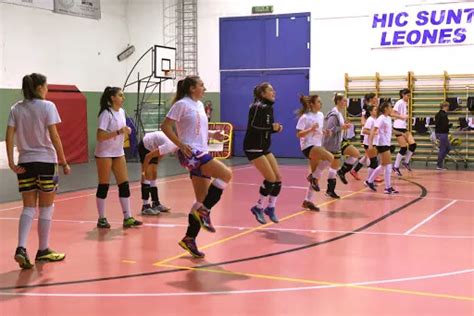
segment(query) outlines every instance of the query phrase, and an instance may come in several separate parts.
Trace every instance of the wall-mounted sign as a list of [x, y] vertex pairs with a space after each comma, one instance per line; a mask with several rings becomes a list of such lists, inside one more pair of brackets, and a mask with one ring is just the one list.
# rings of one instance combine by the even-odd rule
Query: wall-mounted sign
[[253, 6], [252, 9], [252, 14], [272, 13], [273, 13], [273, 7], [272, 5], [268, 5], [266, 6]]
[[87, 18], [97, 19], [101, 19], [100, 0], [54, 0], [54, 12], [64, 14], [70, 15]]
[[409, 7], [405, 10], [393, 12], [382, 12], [376, 13], [371, 16], [371, 31], [373, 34], [372, 48], [378, 48], [423, 46], [448, 45], [474, 44], [474, 3], [450, 3], [452, 4]]
[[0, 0], [0, 3], [4, 3], [13, 4], [32, 7], [49, 10], [53, 11], [54, 7], [54, 0]]

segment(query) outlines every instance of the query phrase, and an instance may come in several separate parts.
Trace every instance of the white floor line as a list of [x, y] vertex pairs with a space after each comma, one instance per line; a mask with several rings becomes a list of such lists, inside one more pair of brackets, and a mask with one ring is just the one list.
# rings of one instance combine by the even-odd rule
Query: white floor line
[[[376, 235], [389, 236], [412, 237], [427, 238], [450, 239], [474, 239], [474, 236], [460, 235], [444, 235], [422, 234], [413, 234], [407, 235], [403, 233], [377, 232], [362, 231], [360, 232], [355, 232], [356, 235]], [[269, 227], [260, 229], [260, 231], [273, 231], [303, 233], [339, 233], [343, 234], [353, 232], [349, 230], [333, 230], [311, 229], [283, 228]], [[142, 225], [146, 227], [165, 228], [180, 228], [187, 227], [187, 224], [156, 223], [145, 223]], [[77, 224], [96, 224], [97, 220], [67, 220], [53, 219], [53, 222]], [[254, 228], [255, 227], [236, 226], [214, 225], [216, 228], [223, 229], [239, 230], [240, 231]], [[6, 217], [0, 217], [0, 221], [18, 221], [20, 218]], [[109, 221], [109, 223], [114, 224], [121, 225], [123, 222], [113, 221]]]
[[[324, 289], [345, 287], [352, 286], [362, 286], [382, 284], [398, 283], [408, 281], [413, 281], [446, 277], [465, 274], [474, 272], [474, 269], [466, 269], [457, 271], [401, 278], [369, 281], [363, 281], [340, 284], [297, 287], [276, 288], [266, 289], [235, 290], [225, 291], [191, 292], [143, 293], [43, 293], [21, 292], [0, 292], [0, 296], [19, 296], [42, 297], [158, 297], [181, 296], [188, 296], [225, 295], [248, 294], [263, 293], [301, 291]], [[20, 291], [25, 291], [24, 289], [20, 289]]]
[[459, 200], [452, 200], [452, 201], [434, 213], [416, 225], [409, 229], [404, 233], [404, 235], [408, 235], [423, 225], [428, 222], [443, 211], [451, 206]]

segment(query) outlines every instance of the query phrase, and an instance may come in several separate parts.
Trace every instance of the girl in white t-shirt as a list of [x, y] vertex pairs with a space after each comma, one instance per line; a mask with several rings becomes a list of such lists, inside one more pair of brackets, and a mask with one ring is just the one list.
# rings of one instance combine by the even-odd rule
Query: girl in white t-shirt
[[[210, 137], [221, 141], [224, 136], [218, 132], [210, 135], [208, 131], [208, 122], [203, 103], [199, 100], [204, 96], [205, 88], [203, 82], [198, 76], [188, 76], [178, 82], [176, 95], [171, 108], [162, 124], [162, 130], [165, 134], [179, 149], [177, 153], [182, 166], [189, 170], [196, 200], [188, 217], [189, 225], [185, 236], [178, 244], [195, 258], [203, 258], [205, 254], [198, 250], [195, 240], [201, 227], [210, 232], [215, 232], [210, 217], [210, 210], [219, 201], [223, 191], [231, 179], [232, 175], [231, 170], [221, 162], [212, 158], [208, 152], [208, 141]], [[176, 126], [176, 132], [172, 129]]]
[[378, 168], [377, 149], [373, 146], [378, 143], [378, 135], [376, 134], [370, 143], [370, 135], [375, 125], [378, 115], [378, 107], [373, 105], [368, 105], [366, 111], [366, 116], [365, 123], [362, 129], [363, 141], [363, 145], [365, 149], [366, 157], [370, 160], [370, 164], [368, 168], [368, 173], [367, 177], [365, 181], [365, 185], [369, 187], [372, 191], [376, 192], [376, 187], [374, 183], [376, 176], [372, 176], [373, 172]]
[[296, 136], [300, 139], [300, 146], [303, 154], [309, 161], [309, 165], [311, 172], [306, 179], [310, 182], [305, 199], [301, 207], [316, 211], [320, 210], [312, 201], [314, 191], [320, 191], [318, 181], [322, 173], [334, 160], [334, 156], [322, 146], [324, 115], [320, 112], [322, 105], [320, 97], [316, 95], [311, 96], [301, 96], [300, 99], [302, 106], [297, 112], [299, 118], [296, 127], [297, 132]]
[[[56, 126], [61, 122], [58, 112], [54, 103], [45, 100], [48, 89], [45, 75], [34, 73], [23, 77], [22, 87], [24, 99], [12, 106], [8, 120], [8, 125], [6, 133], [6, 145], [9, 168], [17, 175], [19, 187], [23, 202], [23, 208], [19, 222], [19, 239], [14, 258], [22, 269], [29, 269], [33, 267], [26, 250], [27, 239], [35, 216], [37, 205], [39, 205], [38, 231], [39, 247], [34, 261], [59, 261], [65, 259], [65, 254], [57, 252], [49, 248], [49, 237], [54, 206], [53, 204], [58, 183], [58, 164], [62, 166], [63, 171], [66, 175], [70, 173], [70, 168], [67, 162]], [[14, 141], [15, 137], [19, 153], [18, 164], [14, 163], [13, 153]]]
[[400, 149], [399, 153], [398, 153], [392, 170], [397, 173], [398, 176], [403, 176], [399, 168], [402, 160], [404, 157], [403, 166], [409, 171], [411, 171], [410, 162], [411, 158], [415, 151], [417, 145], [412, 134], [408, 130], [407, 126], [408, 112], [408, 105], [411, 91], [408, 89], [402, 89], [400, 92], [400, 100], [397, 101], [390, 115], [394, 118], [393, 127]]
[[392, 170], [390, 146], [391, 146], [392, 130], [392, 121], [390, 115], [392, 111], [392, 107], [390, 102], [385, 102], [379, 106], [379, 116], [376, 120], [370, 134], [368, 144], [368, 149], [372, 152], [375, 144], [378, 152], [381, 157], [381, 165], [374, 170], [369, 178], [368, 182], [373, 184], [373, 180], [380, 170], [384, 170], [385, 194], [394, 194], [399, 192], [391, 186], [391, 174]]
[[[138, 145], [138, 149], [140, 160], [142, 164], [142, 170], [141, 189], [143, 204], [141, 212], [142, 215], [157, 215], [161, 212], [169, 212], [171, 209], [160, 203], [157, 185], [156, 187], [157, 170], [159, 162], [163, 156], [177, 151], [176, 145], [170, 141], [166, 135], [161, 130], [145, 134], [145, 135]], [[152, 204], [149, 203], [149, 198], [151, 195]]]
[[125, 98], [122, 90], [117, 87], [106, 87], [101, 97], [97, 133], [97, 142], [95, 150], [95, 157], [99, 182], [96, 194], [96, 200], [99, 216], [97, 227], [107, 229], [111, 227], [105, 216], [105, 200], [107, 196], [111, 171], [113, 172], [118, 185], [119, 197], [124, 218], [122, 227], [127, 228], [142, 225], [142, 223], [132, 217], [130, 209], [130, 192], [128, 178], [128, 174], [123, 147], [124, 139], [124, 134], [131, 134], [130, 128], [126, 126], [126, 119], [124, 110], [122, 108]]

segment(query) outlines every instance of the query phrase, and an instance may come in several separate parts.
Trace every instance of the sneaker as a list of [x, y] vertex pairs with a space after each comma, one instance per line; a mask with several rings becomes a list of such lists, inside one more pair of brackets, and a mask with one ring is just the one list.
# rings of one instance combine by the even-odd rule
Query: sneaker
[[337, 174], [340, 179], [344, 184], [348, 184], [348, 182], [346, 178], [344, 173], [342, 173], [340, 169], [339, 171], [338, 169]]
[[334, 191], [327, 191], [326, 194], [326, 196], [336, 199], [340, 199], [340, 195], [339, 197]]
[[264, 209], [264, 213], [269, 217], [271, 221], [275, 223], [279, 223], [279, 221], [275, 213], [275, 207], [268, 207]]
[[375, 183], [380, 183], [384, 181], [383, 178], [382, 178], [379, 176], [377, 176], [374, 180]]
[[153, 208], [148, 204], [142, 206], [141, 215], [148, 216], [148, 215], [152, 216], [155, 215], [159, 215], [160, 213], [161, 212]]
[[314, 191], [318, 192], [320, 191], [319, 182], [318, 184], [318, 179], [316, 178], [311, 174], [310, 173], [307, 177], [307, 181], [309, 182], [311, 186]]
[[365, 181], [364, 184], [374, 192], [376, 192], [377, 191], [374, 183], [371, 183], [367, 181]]
[[216, 231], [211, 222], [210, 213], [211, 212], [207, 210], [203, 207], [198, 208], [200, 209], [194, 210], [192, 211], [192, 215], [194, 216], [196, 220], [198, 220], [202, 228], [208, 231], [213, 233], [216, 232]]
[[132, 217], [130, 217], [128, 218], [123, 220], [123, 227], [125, 228], [129, 228], [142, 225], [143, 224], [142, 222], [137, 220]]
[[400, 176], [401, 178], [402, 174], [399, 168], [394, 167], [392, 168], [393, 172], [394, 172], [399, 176]]
[[266, 221], [264, 217], [263, 208], [261, 208], [257, 206], [253, 206], [251, 209], [252, 214], [254, 215], [257, 221], [261, 224], [266, 224]]
[[160, 213], [160, 212], [169, 213], [171, 209], [168, 207], [162, 204], [158, 204], [154, 202], [152, 206], [152, 208]]
[[310, 209], [308, 210], [319, 212], [320, 210], [314, 203], [310, 201], [304, 200], [302, 204], [302, 207], [306, 209]]
[[396, 190], [392, 187], [389, 188], [385, 188], [384, 191], [385, 194], [397, 194], [400, 192]]
[[178, 243], [180, 247], [187, 251], [195, 258], [204, 258], [205, 256], [205, 254], [204, 253], [199, 251], [196, 244], [195, 239], [196, 238], [189, 237], [185, 237]]
[[398, 194], [399, 192], [399, 191], [392, 187], [390, 189], [393, 195], [394, 194]]
[[447, 168], [445, 167], [441, 167], [437, 166], [436, 169], [436, 170], [443, 171], [447, 170]]
[[358, 172], [352, 169], [350, 172], [351, 175], [357, 180], [361, 180], [360, 176], [359, 176]]
[[409, 163], [403, 162], [402, 163], [402, 164], [410, 173], [412, 170]]
[[21, 269], [31, 269], [34, 265], [30, 262], [26, 249], [22, 247], [18, 247], [15, 252], [14, 258], [15, 260], [19, 265]]
[[36, 253], [35, 261], [40, 261], [53, 262], [60, 261], [64, 259], [66, 255], [63, 253], [59, 253], [49, 248], [47, 248], [43, 250], [38, 250], [37, 255]]
[[104, 228], [109, 229], [111, 226], [105, 217], [103, 218], [99, 218], [97, 224], [97, 228]]

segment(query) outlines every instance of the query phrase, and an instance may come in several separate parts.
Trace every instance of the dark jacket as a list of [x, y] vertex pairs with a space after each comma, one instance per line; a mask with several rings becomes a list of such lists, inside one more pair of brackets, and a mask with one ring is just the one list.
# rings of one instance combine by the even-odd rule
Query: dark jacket
[[449, 123], [447, 112], [443, 110], [441, 110], [436, 114], [435, 119], [435, 132], [439, 134], [448, 134], [449, 132], [449, 128], [453, 125]]
[[273, 129], [274, 118], [273, 113], [273, 102], [266, 100], [258, 101], [250, 105], [246, 135], [244, 139], [244, 150], [259, 151], [264, 151], [269, 150], [271, 143], [271, 134], [274, 132]]

